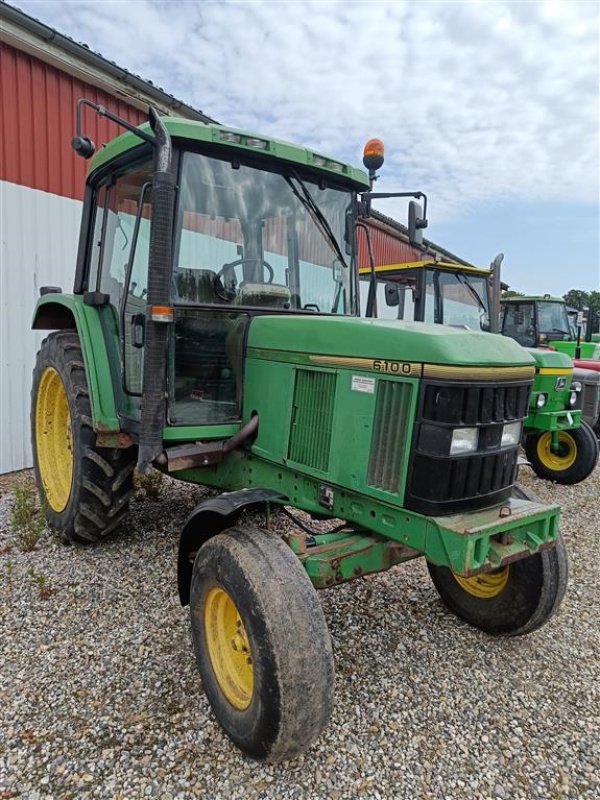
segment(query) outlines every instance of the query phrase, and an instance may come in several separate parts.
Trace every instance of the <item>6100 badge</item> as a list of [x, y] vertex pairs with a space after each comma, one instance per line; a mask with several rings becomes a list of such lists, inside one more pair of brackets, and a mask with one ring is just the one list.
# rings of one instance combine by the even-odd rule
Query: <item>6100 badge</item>
[[408, 362], [391, 361], [382, 359], [377, 359], [372, 362], [372, 367], [374, 371], [401, 375], [411, 375], [415, 372], [416, 365], [412, 363]]

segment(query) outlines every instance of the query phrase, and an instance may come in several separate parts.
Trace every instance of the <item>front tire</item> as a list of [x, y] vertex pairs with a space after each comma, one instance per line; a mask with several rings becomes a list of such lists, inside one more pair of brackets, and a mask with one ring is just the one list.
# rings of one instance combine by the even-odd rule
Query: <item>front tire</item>
[[[483, 573], [470, 578], [464, 578], [453, 573], [449, 568], [427, 563], [431, 578], [444, 604], [455, 614], [473, 626], [489, 634], [514, 636], [528, 634], [544, 625], [557, 610], [564, 596], [568, 580], [568, 563], [566, 549], [563, 538], [559, 535], [554, 546], [489, 573]], [[536, 500], [535, 496], [523, 487], [516, 485], [513, 492], [514, 496], [530, 500]]]
[[580, 482], [589, 476], [594, 469], [598, 460], [599, 450], [598, 441], [592, 429], [585, 421], [581, 421], [580, 427], [559, 432], [559, 445], [557, 453], [552, 450], [552, 434], [548, 432], [528, 435], [525, 441], [525, 449], [527, 457], [538, 477], [565, 485], [574, 484]]
[[261, 529], [236, 527], [215, 536], [200, 548], [194, 563], [190, 603], [192, 635], [196, 658], [206, 694], [219, 723], [227, 734], [242, 751], [255, 758], [276, 761], [296, 756], [308, 748], [327, 724], [333, 705], [334, 669], [331, 641], [316, 592], [296, 555], [277, 535]]
[[123, 521], [133, 489], [133, 472], [136, 460], [135, 448], [122, 449], [98, 447], [92, 424], [89, 392], [78, 335], [72, 331], [60, 331], [45, 338], [38, 353], [33, 375], [31, 419], [33, 459], [37, 486], [49, 525], [60, 532], [65, 542], [87, 545], [95, 543], [104, 538]]

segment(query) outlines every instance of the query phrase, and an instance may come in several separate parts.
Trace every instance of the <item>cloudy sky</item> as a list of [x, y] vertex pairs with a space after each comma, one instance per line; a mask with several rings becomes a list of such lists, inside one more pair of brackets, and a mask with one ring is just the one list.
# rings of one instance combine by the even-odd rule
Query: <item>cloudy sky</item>
[[[12, 0], [18, 7], [222, 122], [297, 142], [337, 158], [360, 164], [363, 141], [376, 135], [386, 143], [386, 160], [377, 189], [381, 191], [423, 190], [429, 195], [429, 238], [474, 263], [487, 265], [498, 251], [505, 252], [504, 277], [515, 290], [561, 294], [571, 288], [600, 289], [599, 200], [599, 3], [594, 0], [557, 0], [521, 2], [401, 2], [308, 2], [276, 0], [269, 2], [152, 2], [148, 0], [38, 1]], [[400, 200], [377, 205], [385, 213], [405, 222], [406, 207]]]

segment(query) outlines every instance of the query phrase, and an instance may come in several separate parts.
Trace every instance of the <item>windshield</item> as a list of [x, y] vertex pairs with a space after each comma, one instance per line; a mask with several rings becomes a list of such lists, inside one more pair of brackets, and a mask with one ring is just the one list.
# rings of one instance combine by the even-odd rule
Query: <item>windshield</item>
[[427, 268], [425, 282], [425, 298], [424, 321], [456, 326], [465, 326], [474, 330], [490, 331], [487, 277], [459, 272], [452, 272]]
[[538, 302], [538, 325], [540, 334], [544, 334], [551, 339], [569, 339], [571, 336], [569, 321], [566, 308], [562, 303], [552, 302]]
[[533, 303], [517, 302], [519, 303], [502, 302], [502, 314], [501, 331], [503, 335], [512, 338], [525, 347], [536, 347], [536, 337], [534, 307]]
[[347, 231], [352, 231], [353, 193], [300, 177], [293, 171], [283, 174], [189, 152], [184, 154], [180, 182], [177, 242], [173, 279], [175, 302], [181, 304], [207, 304], [266, 307], [340, 314], [354, 313], [352, 270], [354, 261], [354, 244], [345, 238]]

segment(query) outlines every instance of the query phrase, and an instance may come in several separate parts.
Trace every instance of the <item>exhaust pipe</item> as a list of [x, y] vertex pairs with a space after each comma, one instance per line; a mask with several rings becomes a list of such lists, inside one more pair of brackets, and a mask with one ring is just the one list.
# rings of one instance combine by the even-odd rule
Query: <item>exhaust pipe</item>
[[152, 209], [150, 239], [145, 343], [138, 459], [138, 470], [148, 472], [151, 462], [163, 452], [162, 435], [166, 417], [167, 368], [169, 327], [173, 320], [173, 310], [170, 304], [170, 285], [173, 223], [175, 198], [175, 178], [170, 171], [172, 152], [171, 138], [156, 110], [152, 106], [149, 110], [149, 122], [156, 139], [155, 160], [152, 187]]

